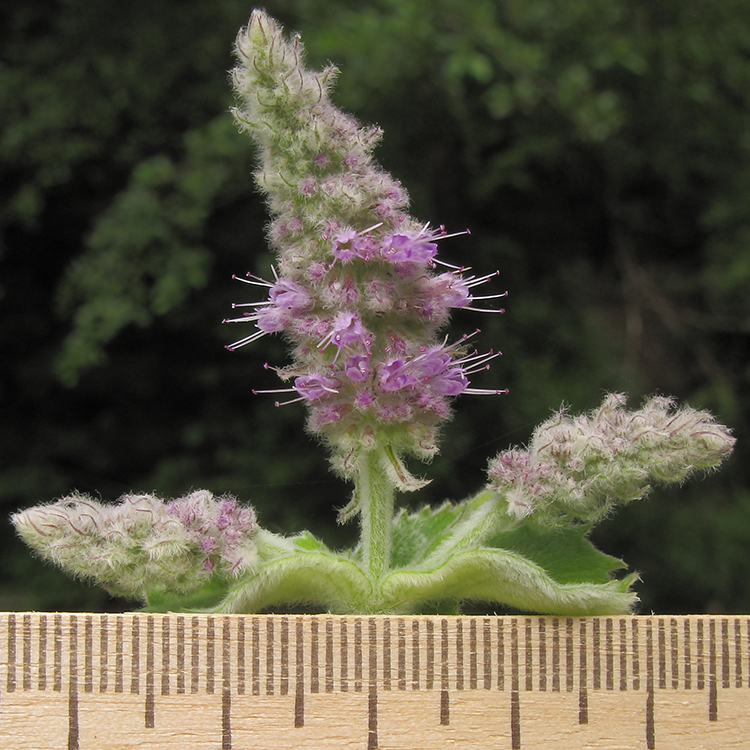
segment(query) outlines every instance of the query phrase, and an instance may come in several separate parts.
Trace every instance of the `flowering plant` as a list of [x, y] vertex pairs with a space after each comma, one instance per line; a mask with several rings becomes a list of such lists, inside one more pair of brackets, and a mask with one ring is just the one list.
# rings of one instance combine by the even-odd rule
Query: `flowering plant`
[[537, 428], [527, 448], [507, 450], [490, 462], [486, 487], [469, 499], [411, 513], [395, 508], [396, 492], [415, 492], [426, 483], [408, 471], [407, 458], [432, 459], [440, 426], [450, 415], [450, 400], [461, 394], [491, 396], [505, 391], [470, 386], [472, 376], [485, 371], [500, 352], [474, 350], [476, 330], [452, 342], [438, 334], [454, 308], [500, 313], [494, 302], [505, 293], [475, 294], [498, 273], [475, 275], [437, 259], [438, 244], [452, 235], [416, 221], [408, 213], [405, 189], [371, 160], [381, 131], [362, 127], [330, 103], [328, 93], [338, 71], [331, 66], [318, 73], [305, 69], [301, 40], [285, 38], [275, 20], [256, 10], [235, 45], [239, 64], [232, 73], [240, 105], [233, 111], [238, 124], [258, 143], [260, 164], [255, 176], [273, 214], [267, 235], [279, 258], [270, 280], [250, 274], [239, 280], [268, 294], [265, 299], [237, 304], [243, 314], [226, 321], [254, 326], [251, 333], [227, 347], [233, 351], [271, 333], [282, 333], [291, 345], [293, 362], [284, 368], [267, 365], [286, 385], [256, 393], [289, 394], [276, 404], [303, 403], [308, 410], [308, 429], [327, 444], [333, 469], [355, 485], [350, 503], [340, 512], [341, 521], [358, 518], [361, 538], [354, 549], [336, 552], [308, 533], [285, 537], [259, 527], [252, 509], [202, 490], [167, 503], [151, 495], [125, 495], [118, 505], [105, 505], [79, 493], [14, 515], [13, 524], [30, 546], [71, 573], [95, 580], [112, 592], [140, 599], [152, 610], [202, 607], [215, 612], [258, 611], [269, 606], [303, 602], [338, 612], [455, 612], [467, 599], [562, 615], [628, 612], [638, 599], [630, 589], [637, 576], [611, 577], [624, 563], [596, 550], [586, 537], [593, 524], [617, 506], [645, 496], [653, 482], [679, 483], [694, 472], [713, 469], [732, 451], [733, 437], [709, 415], [655, 396], [634, 412], [626, 410], [624, 396], [610, 394], [592, 414], [574, 417], [562, 409]]

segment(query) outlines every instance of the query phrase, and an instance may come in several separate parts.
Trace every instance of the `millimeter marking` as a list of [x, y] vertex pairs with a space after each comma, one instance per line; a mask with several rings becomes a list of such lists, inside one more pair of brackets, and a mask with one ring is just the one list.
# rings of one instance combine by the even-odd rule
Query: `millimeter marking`
[[289, 705], [288, 727], [304, 730], [308, 722], [310, 696], [320, 696], [331, 703], [315, 702], [315, 711], [335, 711], [336, 696], [364, 694], [367, 725], [351, 730], [363, 749], [377, 750], [388, 713], [380, 709], [384, 694], [416, 694], [437, 727], [452, 727], [453, 698], [476, 691], [496, 695], [498, 711], [505, 711], [510, 750], [523, 750], [525, 694], [571, 693], [575, 700], [577, 725], [584, 727], [592, 721], [592, 693], [635, 693], [643, 695], [643, 748], [658, 749], [657, 694], [693, 692], [705, 695], [703, 722], [721, 721], [721, 690], [750, 689], [750, 616], [554, 617], [431, 617], [299, 615], [244, 615], [0, 613], [0, 741], [7, 725], [5, 710], [13, 694], [34, 694], [40, 712], [60, 704], [44, 697], [56, 693], [67, 694], [67, 744], [63, 750], [78, 750], [83, 740], [80, 712], [89, 695], [128, 693], [141, 699], [143, 733], [159, 728], [159, 701], [166, 696], [215, 695], [220, 702], [220, 723], [216, 731], [222, 750], [232, 750], [237, 717], [252, 716], [254, 700], [277, 696], [281, 705]]

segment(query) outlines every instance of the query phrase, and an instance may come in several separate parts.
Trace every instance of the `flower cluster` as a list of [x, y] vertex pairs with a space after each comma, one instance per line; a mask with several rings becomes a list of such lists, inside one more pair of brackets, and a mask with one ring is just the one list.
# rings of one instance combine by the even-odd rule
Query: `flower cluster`
[[[466, 347], [468, 335], [452, 345], [436, 337], [453, 308], [474, 309], [473, 289], [497, 275], [465, 276], [465, 269], [443, 263], [436, 258], [438, 241], [454, 235], [419, 224], [405, 212], [409, 197], [401, 185], [372, 161], [371, 153], [380, 137], [378, 129], [364, 128], [331, 104], [327, 93], [336, 71], [331, 67], [318, 74], [305, 69], [300, 39], [286, 40], [276, 22], [257, 10], [237, 39], [238, 66], [233, 73], [240, 105], [235, 111], [236, 120], [260, 145], [261, 167], [255, 175], [274, 217], [268, 233], [279, 259], [271, 282], [249, 274], [243, 282], [268, 289], [268, 299], [242, 305], [253, 309], [226, 322], [254, 323], [255, 331], [227, 347], [234, 350], [269, 333], [283, 333], [293, 346], [294, 362], [287, 368], [272, 368], [290, 387], [254, 392], [289, 393], [291, 398], [276, 403], [305, 402], [309, 408], [308, 428], [322, 436], [343, 456], [380, 446], [398, 454], [409, 453], [429, 458], [435, 451], [436, 428], [450, 414], [449, 399], [462, 393], [498, 393], [502, 391], [470, 388], [469, 376], [485, 368], [498, 353], [481, 354]], [[504, 295], [495, 293], [478, 299], [493, 299]]]
[[681, 482], [694, 471], [714, 469], [731, 451], [735, 441], [726, 427], [715, 423], [711, 414], [686, 407], [674, 410], [671, 398], [652, 397], [639, 410], [630, 412], [625, 409], [625, 396], [611, 393], [600, 407], [589, 415], [571, 417], [563, 410], [536, 428], [528, 450], [511, 449], [498, 455], [489, 465], [490, 488], [502, 494], [507, 504], [507, 513], [520, 519], [530, 515], [544, 523], [554, 523], [566, 518], [593, 521], [607, 513], [615, 502], [623, 503], [642, 498], [650, 489], [650, 482], [673, 483]]
[[215, 574], [235, 577], [251, 569], [257, 558], [254, 541], [258, 528], [253, 509], [241, 506], [231, 497], [216, 498], [208, 491], [198, 491], [167, 503], [152, 495], [124, 495], [118, 504], [103, 504], [85, 495], [74, 494], [49, 505], [39, 506], [13, 516], [12, 520], [21, 537], [35, 550], [73, 575], [92, 579], [116, 594], [145, 598], [146, 593], [156, 590], [168, 590], [184, 593], [200, 588]]

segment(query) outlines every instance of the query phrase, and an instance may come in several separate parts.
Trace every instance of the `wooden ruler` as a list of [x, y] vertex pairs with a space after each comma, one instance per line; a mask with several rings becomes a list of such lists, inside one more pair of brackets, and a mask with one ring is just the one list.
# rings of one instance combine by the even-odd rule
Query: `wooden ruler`
[[525, 616], [493, 617], [205, 615], [172, 614], [0, 613], [0, 747], [16, 750], [120, 750], [126, 748], [276, 749], [429, 750], [446, 747], [519, 750], [654, 749], [750, 748], [750, 616], [655, 616], [574, 618]]

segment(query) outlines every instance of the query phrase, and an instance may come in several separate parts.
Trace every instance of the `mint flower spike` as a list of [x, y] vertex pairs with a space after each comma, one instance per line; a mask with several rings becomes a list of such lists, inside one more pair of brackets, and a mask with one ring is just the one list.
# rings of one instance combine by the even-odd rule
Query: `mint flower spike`
[[[254, 324], [256, 331], [228, 346], [233, 351], [271, 333], [281, 333], [293, 345], [293, 364], [284, 368], [267, 367], [293, 383], [288, 388], [256, 388], [254, 393], [289, 393], [291, 397], [276, 404], [305, 403], [309, 409], [308, 428], [331, 446], [333, 465], [347, 478], [361, 477], [370, 450], [383, 457], [384, 471], [398, 489], [410, 490], [418, 486], [401, 462], [407, 454], [428, 460], [435, 454], [439, 427], [450, 415], [449, 399], [460, 394], [495, 395], [505, 390], [469, 388], [469, 377], [484, 370], [499, 353], [466, 352], [460, 343], [449, 345], [436, 337], [453, 309], [472, 308], [474, 290], [498, 274], [463, 277], [466, 269], [436, 260], [439, 242], [468, 232], [448, 234], [442, 226], [434, 229], [407, 214], [408, 197], [401, 184], [374, 163], [371, 154], [381, 136], [380, 129], [362, 127], [330, 102], [329, 91], [338, 71], [332, 65], [317, 73], [304, 68], [304, 48], [298, 36], [285, 38], [277, 22], [257, 9], [237, 38], [233, 81], [239, 104], [233, 111], [238, 125], [258, 143], [260, 166], [255, 176], [273, 217], [267, 234], [279, 260], [271, 282], [249, 274], [243, 282], [268, 289], [268, 300], [244, 303], [253, 310], [225, 322]], [[482, 300], [496, 300], [504, 293], [483, 295]], [[439, 264], [451, 270], [439, 274], [435, 269]]]
[[12, 516], [12, 521], [20, 536], [37, 552], [75, 576], [95, 581], [115, 594], [145, 601], [162, 590], [186, 595], [207, 585], [212, 577], [232, 579], [254, 568], [259, 558], [255, 540], [259, 530], [252, 508], [240, 506], [233, 497], [216, 498], [208, 491], [198, 491], [168, 503], [152, 495], [124, 495], [118, 504], [103, 504], [85, 495], [74, 494], [48, 505], [38, 506]]
[[[411, 455], [427, 461], [436, 453], [439, 427], [451, 415], [450, 400], [460, 394], [497, 395], [506, 390], [470, 387], [470, 377], [487, 369], [499, 353], [466, 350], [467, 335], [452, 345], [437, 337], [453, 308], [481, 309], [472, 306], [474, 288], [487, 282], [497, 274], [463, 277], [466, 269], [436, 260], [439, 242], [467, 232], [448, 234], [442, 226], [434, 229], [407, 214], [408, 195], [401, 185], [373, 162], [371, 154], [381, 136], [380, 129], [361, 127], [329, 101], [329, 89], [338, 72], [331, 65], [318, 73], [304, 68], [304, 49], [297, 35], [287, 40], [275, 20], [256, 10], [236, 40], [237, 65], [232, 74], [239, 105], [233, 110], [238, 126], [257, 142], [261, 165], [255, 176], [273, 217], [267, 234], [278, 257], [273, 283], [250, 276], [249, 283], [270, 288], [267, 304], [249, 303], [253, 311], [227, 322], [252, 322], [258, 330], [228, 346], [234, 350], [270, 333], [282, 333], [293, 346], [293, 364], [275, 372], [293, 384], [286, 388], [255, 389], [255, 393], [290, 393], [278, 406], [302, 402], [308, 407], [308, 429], [330, 445], [333, 468], [355, 485], [351, 504], [341, 513], [341, 520], [359, 514], [362, 531], [361, 555], [364, 569], [375, 584], [389, 569], [395, 490], [414, 492], [427, 482], [411, 475], [403, 459]], [[497, 299], [505, 294], [488, 294], [483, 300]], [[437, 265], [450, 269], [439, 274]]]
[[639, 410], [630, 412], [625, 409], [626, 397], [621, 394], [610, 394], [596, 411], [573, 418], [564, 409], [535, 429], [528, 450], [514, 449], [501, 453], [489, 465], [490, 488], [503, 497], [507, 514], [518, 519], [526, 518], [542, 524], [559, 525], [574, 521], [593, 522], [608, 514], [615, 506], [643, 498], [651, 489], [651, 482], [666, 484], [681, 483], [693, 472], [714, 470], [732, 450], [735, 440], [725, 426], [719, 425], [709, 413], [687, 407], [675, 408], [673, 399], [652, 396]]

